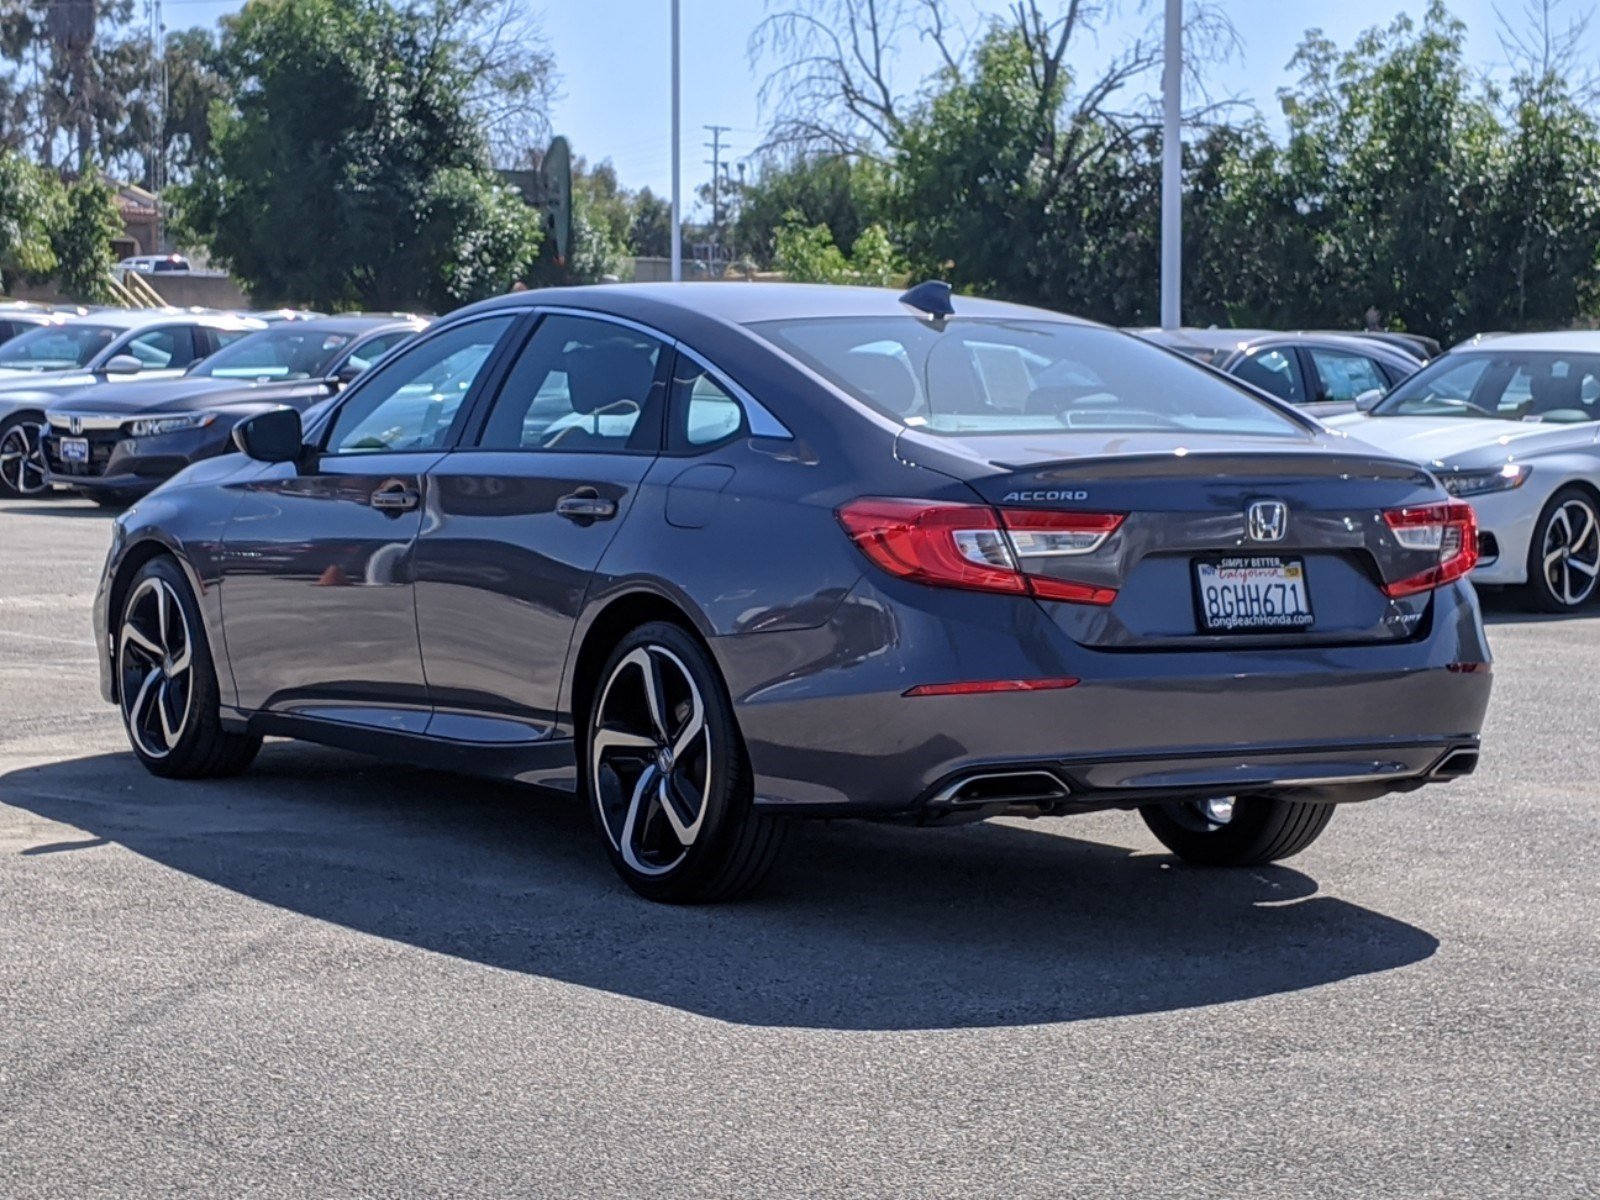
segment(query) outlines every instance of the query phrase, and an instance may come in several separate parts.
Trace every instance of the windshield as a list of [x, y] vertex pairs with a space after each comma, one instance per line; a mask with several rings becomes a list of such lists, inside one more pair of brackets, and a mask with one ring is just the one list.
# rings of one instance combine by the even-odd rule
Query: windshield
[[1091, 431], [1192, 431], [1302, 437], [1303, 431], [1292, 419], [1225, 380], [1137, 338], [1099, 327], [1030, 320], [950, 320], [941, 325], [910, 316], [877, 318], [811, 319], [757, 323], [750, 328], [789, 352], [848, 393], [907, 426], [946, 435]]
[[309, 331], [294, 323], [284, 323], [249, 335], [218, 351], [196, 368], [193, 373], [198, 376], [248, 380], [300, 380], [326, 377], [334, 360], [354, 339], [352, 334]]
[[1410, 416], [1484, 418], [1525, 422], [1576, 423], [1600, 420], [1600, 356], [1556, 351], [1514, 351], [1491, 349], [1457, 353], [1438, 359], [1401, 384], [1371, 412], [1373, 416]]
[[0, 368], [32, 371], [63, 370], [87, 367], [96, 356], [111, 344], [122, 331], [114, 326], [73, 324], [36, 328], [6, 342], [0, 348]]

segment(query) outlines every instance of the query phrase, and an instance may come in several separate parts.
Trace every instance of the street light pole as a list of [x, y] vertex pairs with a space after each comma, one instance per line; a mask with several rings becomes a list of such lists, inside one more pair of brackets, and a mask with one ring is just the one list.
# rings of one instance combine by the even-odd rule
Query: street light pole
[[1166, 0], [1163, 93], [1164, 120], [1161, 201], [1161, 232], [1160, 303], [1162, 328], [1170, 330], [1181, 326], [1182, 249], [1182, 108], [1182, 0]]
[[671, 279], [675, 282], [682, 281], [682, 241], [680, 203], [681, 173], [680, 116], [680, 0], [671, 0], [671, 191]]

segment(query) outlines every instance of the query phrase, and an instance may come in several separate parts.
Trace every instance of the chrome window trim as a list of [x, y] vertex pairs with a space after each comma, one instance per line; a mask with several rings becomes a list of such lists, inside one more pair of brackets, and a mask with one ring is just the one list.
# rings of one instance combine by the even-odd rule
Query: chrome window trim
[[794, 435], [778, 418], [746, 389], [729, 378], [725, 372], [700, 353], [680, 340], [635, 320], [600, 311], [560, 306], [538, 305], [532, 310], [544, 315], [557, 315], [597, 320], [632, 330], [658, 340], [686, 357], [713, 376], [714, 380], [744, 407], [751, 436], [788, 440], [793, 440]]

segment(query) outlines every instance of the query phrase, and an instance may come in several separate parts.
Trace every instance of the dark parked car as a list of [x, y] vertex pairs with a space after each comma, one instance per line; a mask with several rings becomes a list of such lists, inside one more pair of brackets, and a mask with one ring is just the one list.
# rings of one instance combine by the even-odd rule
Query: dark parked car
[[94, 610], [105, 697], [120, 706], [135, 754], [156, 775], [199, 778], [243, 770], [267, 734], [287, 735], [579, 791], [613, 863], [631, 887], [658, 900], [705, 900], [744, 893], [766, 874], [794, 817], [874, 817], [938, 824], [993, 816], [1137, 809], [1165, 846], [1199, 864], [1253, 864], [1296, 854], [1320, 835], [1336, 806], [1470, 773], [1491, 685], [1488, 650], [1467, 573], [1477, 552], [1471, 515], [1422, 468], [1362, 447], [1251, 390], [1123, 333], [1035, 309], [959, 298], [926, 284], [901, 297], [870, 289], [713, 283], [525, 291], [447, 316], [303, 422], [292, 408], [251, 417], [235, 434], [246, 454], [201, 462], [119, 519]]
[[245, 337], [197, 364], [188, 374], [176, 379], [105, 384], [68, 396], [50, 406], [43, 446], [48, 480], [109, 505], [122, 505], [148, 492], [194, 461], [233, 450], [232, 429], [244, 418], [283, 404], [303, 409], [337, 392], [390, 350], [424, 327], [415, 319], [342, 317], [283, 322]]
[[0, 497], [38, 495], [49, 490], [42, 444], [46, 429], [45, 411], [68, 393], [118, 380], [178, 378], [198, 361], [265, 325], [259, 321], [230, 315], [159, 309], [155, 310], [102, 310], [69, 315], [61, 321], [29, 330], [0, 345]]
[[1370, 393], [1381, 394], [1419, 369], [1425, 361], [1421, 351], [1408, 349], [1386, 337], [1364, 334], [1290, 333], [1249, 330], [1187, 328], [1175, 331], [1141, 330], [1139, 334], [1199, 360], [1322, 417], [1356, 411], [1358, 399]]

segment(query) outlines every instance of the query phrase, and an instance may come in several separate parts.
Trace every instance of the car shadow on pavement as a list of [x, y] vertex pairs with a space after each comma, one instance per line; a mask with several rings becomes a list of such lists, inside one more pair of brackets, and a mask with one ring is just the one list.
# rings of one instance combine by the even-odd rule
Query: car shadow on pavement
[[65, 517], [70, 518], [92, 518], [110, 522], [124, 509], [96, 506], [85, 506], [62, 502], [47, 502], [41, 503], [13, 502], [0, 509], [0, 515]]
[[[14, 771], [0, 778], [0, 800], [255, 900], [363, 933], [502, 969], [565, 981], [740, 1024], [846, 1030], [907, 1030], [1063, 1022], [1198, 1007], [1299, 990], [1419, 962], [1439, 945], [1422, 929], [1318, 891], [1311, 877], [1286, 867], [1219, 872], [1185, 867], [1164, 856], [1063, 837], [1061, 821], [934, 830], [856, 823], [805, 826], [771, 886], [755, 901], [717, 907], [665, 907], [638, 900], [611, 874], [582, 808], [570, 798], [394, 765], [299, 744], [270, 742], [249, 774], [226, 782], [174, 783], [150, 778], [129, 755], [103, 755]], [[75, 856], [64, 851], [33, 860], [63, 871]], [[51, 831], [52, 849], [68, 850], [77, 835]]]
[[1500, 590], [1479, 589], [1478, 593], [1483, 621], [1486, 626], [1528, 624], [1562, 623], [1600, 617], [1600, 604], [1590, 603], [1570, 613], [1544, 613], [1531, 610], [1510, 589]]

